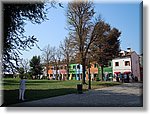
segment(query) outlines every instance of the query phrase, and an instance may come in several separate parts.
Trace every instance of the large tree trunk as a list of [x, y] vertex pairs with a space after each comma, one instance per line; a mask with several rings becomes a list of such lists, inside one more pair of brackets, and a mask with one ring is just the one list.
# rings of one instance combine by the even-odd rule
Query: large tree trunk
[[69, 64], [67, 64], [67, 78], [69, 81]]
[[82, 84], [86, 84], [85, 79], [86, 75], [85, 71], [86, 71], [85, 59], [83, 57], [82, 62]]
[[67, 55], [67, 62], [66, 60], [67, 67], [66, 71], [67, 69], [67, 78], [69, 81], [69, 63], [70, 65], [69, 59], [69, 55]]
[[48, 72], [49, 68], [49, 65], [47, 65], [46, 68], [46, 76], [48, 77], [49, 76]]
[[100, 78], [100, 68], [101, 70], [99, 63], [98, 65], [98, 74], [97, 79], [99, 82]]
[[104, 72], [103, 71], [103, 65], [101, 65], [101, 81], [103, 81]]

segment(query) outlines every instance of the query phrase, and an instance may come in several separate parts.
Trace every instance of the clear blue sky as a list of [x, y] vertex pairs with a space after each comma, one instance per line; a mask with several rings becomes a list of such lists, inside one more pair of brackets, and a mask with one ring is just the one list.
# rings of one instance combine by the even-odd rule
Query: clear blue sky
[[[100, 14], [103, 19], [113, 27], [115, 27], [121, 31], [122, 33], [120, 38], [121, 44], [121, 49], [125, 51], [127, 47], [131, 47], [133, 51], [134, 50], [139, 54], [141, 54], [141, 40], [142, 42], [141, 34], [142, 26], [139, 24], [143, 21], [140, 20], [142, 15], [140, 13], [140, 2], [136, 2], [116, 3], [118, 2], [106, 3], [96, 2], [95, 4], [94, 2], [96, 12], [95, 16]], [[63, 41], [66, 35], [67, 37], [68, 33], [68, 32], [65, 28], [67, 27], [67, 23], [66, 21], [67, 19], [65, 15], [66, 14], [67, 6], [64, 2], [63, 4], [64, 8], [59, 7], [50, 9], [48, 15], [49, 20], [46, 21], [39, 25], [34, 25], [30, 23], [28, 23], [25, 27], [26, 33], [24, 34], [29, 35], [33, 35], [38, 38], [39, 41], [38, 44], [42, 50], [46, 45], [51, 44], [49, 45], [54, 46], [58, 47], [61, 41]], [[29, 52], [23, 52], [23, 54], [21, 57], [26, 59], [27, 57], [29, 60], [35, 55], [41, 55], [41, 51], [35, 47], [33, 49], [28, 51]]]

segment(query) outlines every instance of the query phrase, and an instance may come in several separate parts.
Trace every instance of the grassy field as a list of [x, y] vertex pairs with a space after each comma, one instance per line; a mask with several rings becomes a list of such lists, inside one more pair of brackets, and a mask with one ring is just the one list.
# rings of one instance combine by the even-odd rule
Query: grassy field
[[[63, 95], [74, 93], [77, 93], [77, 84], [81, 83], [81, 81], [73, 80], [62, 81], [52, 80], [27, 80], [26, 84], [26, 88], [25, 97], [26, 101], [36, 100], [46, 98]], [[4, 102], [2, 106], [8, 106], [8, 105], [17, 103], [22, 102], [18, 100], [18, 96], [19, 92], [18, 90], [19, 86], [19, 79], [8, 78], [4, 78], [2, 82], [3, 98]], [[113, 82], [99, 82], [93, 81], [92, 84], [92, 89], [101, 88], [103, 87], [112, 86], [120, 84], [121, 83]], [[88, 89], [88, 85], [84, 85], [83, 87], [83, 91], [87, 91]]]

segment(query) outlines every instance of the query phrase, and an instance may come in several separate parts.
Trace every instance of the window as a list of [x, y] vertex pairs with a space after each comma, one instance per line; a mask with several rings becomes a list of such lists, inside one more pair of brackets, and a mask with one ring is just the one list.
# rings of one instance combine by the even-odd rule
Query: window
[[109, 61], [108, 66], [111, 66], [111, 62], [110, 63]]
[[130, 61], [125, 61], [125, 66], [130, 66]]
[[119, 66], [119, 62], [115, 62], [115, 66]]
[[71, 66], [69, 66], [69, 69], [71, 69]]
[[73, 66], [73, 69], [76, 69], [76, 66]]
[[80, 65], [77, 65], [77, 69], [80, 69]]
[[61, 66], [60, 69], [63, 69], [63, 66]]
[[67, 67], [66, 65], [64, 69], [65, 69], [66, 71]]
[[53, 66], [52, 68], [51, 66], [51, 70], [54, 70]]

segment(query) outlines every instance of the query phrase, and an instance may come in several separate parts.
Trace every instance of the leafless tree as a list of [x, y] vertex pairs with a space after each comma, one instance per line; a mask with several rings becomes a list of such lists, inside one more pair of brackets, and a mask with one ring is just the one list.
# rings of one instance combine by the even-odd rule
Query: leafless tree
[[72, 45], [73, 39], [70, 37], [66, 37], [63, 42], [61, 42], [60, 46], [61, 54], [63, 55], [65, 62], [67, 66], [67, 74], [68, 76], [66, 77], [69, 77], [69, 66], [70, 62], [73, 57], [74, 55], [75, 57], [75, 51], [73, 43]]
[[20, 67], [21, 67], [24, 69], [24, 73], [27, 73], [29, 70], [30, 69], [29, 64], [29, 60], [27, 59], [21, 59], [20, 63]]
[[86, 74], [85, 74], [87, 54], [91, 44], [97, 38], [96, 36], [95, 29], [97, 26], [95, 25], [94, 27], [94, 23], [92, 21], [93, 18], [95, 13], [94, 10], [93, 3], [91, 2], [86, 1], [84, 2], [70, 2], [68, 5], [67, 17], [68, 19], [68, 28], [72, 37], [74, 37], [75, 42], [76, 44], [74, 45], [78, 48], [78, 52], [77, 53], [83, 68], [82, 73], [83, 74], [82, 83], [85, 84], [85, 78]]
[[43, 63], [46, 67], [46, 74], [48, 77], [48, 72], [50, 64], [51, 59], [52, 61], [53, 55], [53, 49], [50, 45], [49, 43], [43, 50], [42, 57], [42, 59], [44, 63]]
[[52, 56], [52, 62], [51, 62], [54, 67], [54, 69], [56, 72], [56, 78], [58, 81], [58, 75], [59, 65], [62, 59], [62, 55], [60, 49], [55, 47], [56, 46], [52, 47], [52, 53], [53, 51]]

